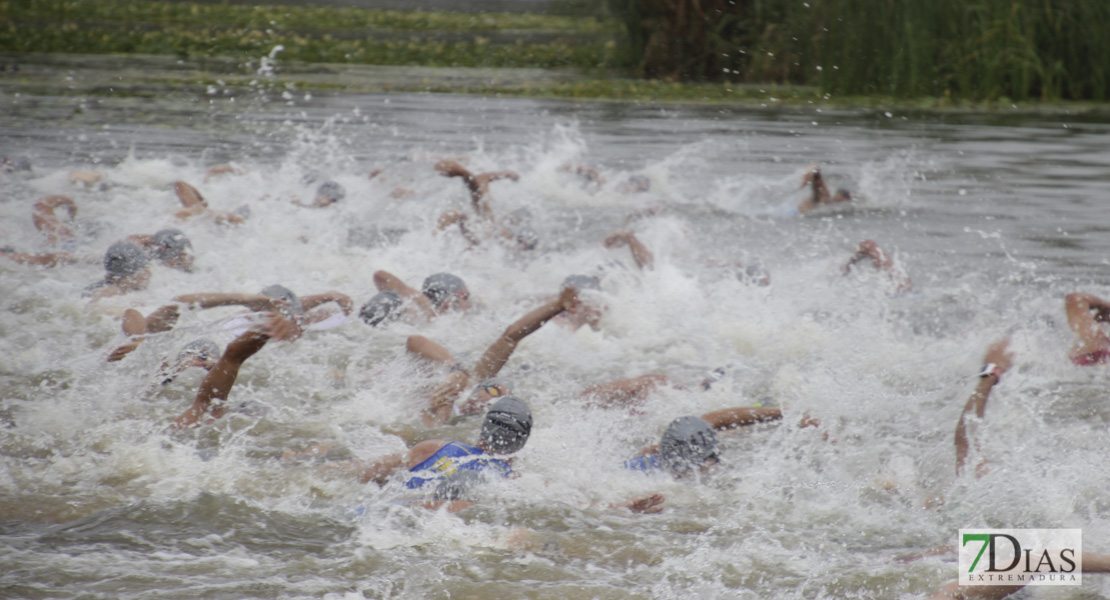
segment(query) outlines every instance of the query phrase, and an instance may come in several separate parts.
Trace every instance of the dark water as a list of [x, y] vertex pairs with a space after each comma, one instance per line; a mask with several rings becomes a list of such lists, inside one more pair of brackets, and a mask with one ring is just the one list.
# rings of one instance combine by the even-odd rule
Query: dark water
[[[48, 270], [0, 262], [0, 390], [0, 596], [18, 598], [920, 598], [956, 576], [956, 563], [935, 558], [903, 565], [893, 557], [952, 542], [959, 527], [1082, 527], [1086, 550], [1107, 552], [1106, 369], [1072, 367], [1062, 297], [1075, 289], [1110, 295], [1109, 124], [1088, 117], [657, 106], [422, 95], [285, 94], [262, 79], [251, 91], [173, 88], [145, 97], [37, 92], [5, 82], [0, 119], [1, 154], [30, 157], [34, 171], [2, 174], [3, 243], [38, 252], [49, 248], [30, 223], [30, 204], [39, 196], [64, 192], [78, 204], [80, 263]], [[343, 455], [369, 459], [404, 449], [403, 437], [475, 438], [473, 420], [421, 434], [417, 414], [439, 374], [422, 375], [402, 353], [407, 335], [426, 334], [470, 364], [508, 323], [557, 289], [564, 275], [600, 268], [607, 311], [598, 332], [547, 326], [524, 342], [506, 367], [535, 413], [537, 427], [515, 466], [521, 477], [489, 488], [478, 505], [455, 516], [397, 505], [401, 486], [363, 486], [334, 472], [282, 463], [281, 452], [323, 442], [346, 448]], [[472, 315], [373, 330], [357, 320], [265, 349], [247, 363], [231, 398], [266, 408], [193, 431], [170, 433], [164, 426], [188, 405], [203, 373], [192, 370], [168, 386], [158, 386], [157, 366], [197, 334], [227, 343], [234, 335], [235, 310], [187, 313], [173, 332], [150, 339], [124, 362], [106, 364], [104, 352], [123, 340], [118, 317], [129, 306], [146, 313], [179, 294], [198, 291], [253, 292], [278, 280], [301, 294], [339, 289], [360, 304], [372, 295], [375, 269], [387, 269], [412, 283], [443, 269], [463, 275], [481, 308]], [[617, 467], [676, 417], [767, 399], [786, 410], [787, 425], [761, 427], [723, 440], [723, 465], [699, 482], [639, 476]], [[491, 186], [497, 214], [528, 207], [541, 240], [538, 252], [520, 257], [495, 243], [469, 250], [458, 236], [433, 233], [436, 215], [467, 202], [461, 183], [436, 175], [432, 163], [460, 156], [475, 170], [514, 169], [521, 179]], [[79, 291], [100, 276], [99, 256], [113, 240], [170, 226], [185, 229], [198, 255], [193, 275], [155, 266], [149, 290], [89, 304]], [[954, 478], [953, 429], [989, 341], [1009, 333], [1016, 366], [996, 389], [979, 432], [992, 472], [982, 479]], [[730, 374], [708, 393], [660, 390], [637, 413], [586, 408], [575, 398], [584, 387], [618, 377], [660, 372], [687, 388], [720, 365]], [[808, 163], [820, 163], [831, 184], [853, 190], [853, 206], [798, 218], [799, 180]], [[192, 181], [218, 211], [250, 207], [248, 223], [233, 229], [202, 219], [176, 221], [172, 182]], [[866, 237], [890, 251], [916, 291], [897, 295], [887, 277], [864, 269], [844, 278], [840, 267]], [[655, 270], [639, 274], [625, 249], [607, 250], [599, 242], [631, 212], [657, 205], [663, 212], [627, 224], [656, 255]], [[313, 190], [302, 178], [315, 170], [344, 184], [349, 196], [328, 211], [297, 207]], [[667, 496], [664, 513], [644, 516], [601, 506], [654, 491]], [[1081, 587], [1038, 592], [1031, 597], [1084, 598], [1110, 595], [1110, 583], [1091, 575]], [[771, 287], [748, 287], [734, 278], [737, 261], [760, 262], [772, 275]], [[591, 190], [559, 168], [566, 164], [596, 166], [608, 180]], [[88, 188], [69, 183], [68, 171], [96, 169], [103, 182]], [[630, 174], [650, 177], [650, 192], [630, 195], [618, 189]], [[244, 173], [205, 180], [206, 167], [230, 162]], [[803, 412], [822, 419], [822, 432], [791, 427]], [[940, 510], [922, 510], [924, 499], [939, 492], [949, 500]], [[897, 481], [897, 494], [880, 489], [875, 478]]]

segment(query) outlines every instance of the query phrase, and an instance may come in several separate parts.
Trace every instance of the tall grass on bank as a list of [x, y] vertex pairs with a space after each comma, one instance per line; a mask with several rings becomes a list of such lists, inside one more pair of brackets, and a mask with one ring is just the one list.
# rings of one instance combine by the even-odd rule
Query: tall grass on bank
[[613, 10], [625, 22], [633, 65], [645, 76], [684, 80], [770, 81], [819, 85], [827, 92], [852, 95], [939, 96], [979, 99], [1107, 100], [1110, 93], [1110, 0], [797, 0], [609, 0]]

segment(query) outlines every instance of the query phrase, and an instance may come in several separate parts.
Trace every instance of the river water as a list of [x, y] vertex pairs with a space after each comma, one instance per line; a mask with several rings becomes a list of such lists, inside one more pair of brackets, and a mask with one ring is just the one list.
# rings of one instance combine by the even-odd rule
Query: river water
[[[29, 157], [34, 170], [0, 174], [2, 243], [27, 251], [51, 250], [31, 222], [31, 202], [45, 194], [68, 194], [77, 204], [78, 263], [45, 270], [0, 260], [0, 424], [0, 596], [12, 598], [919, 598], [957, 576], [951, 556], [901, 563], [896, 557], [955, 542], [960, 527], [1082, 528], [1086, 551], [1110, 552], [1110, 472], [1105, 467], [1107, 369], [1072, 367], [1062, 296], [1077, 289], [1110, 296], [1110, 123], [1068, 114], [904, 114], [900, 112], [659, 106], [408, 94], [369, 95], [227, 90], [176, 91], [148, 98], [11, 92], [1, 97], [0, 154]], [[374, 459], [429, 437], [474, 441], [476, 419], [422, 432], [417, 414], [442, 373], [421, 367], [403, 354], [407, 335], [426, 334], [470, 365], [510, 322], [552, 294], [571, 273], [601, 274], [605, 312], [597, 331], [549, 324], [522, 343], [504, 370], [535, 413], [535, 429], [513, 465], [521, 477], [485, 488], [479, 504], [454, 515], [400, 505], [401, 485], [362, 485], [335, 471], [279, 460], [284, 451], [327, 442], [336, 458]], [[174, 331], [153, 336], [123, 362], [105, 363], [106, 351], [124, 341], [119, 316], [130, 306], [146, 314], [182, 292], [254, 292], [277, 281], [302, 294], [340, 290], [360, 305], [375, 293], [371, 274], [383, 268], [416, 285], [431, 272], [450, 271], [466, 279], [477, 306], [469, 315], [373, 328], [354, 318], [291, 343], [272, 343], [247, 362], [230, 399], [258, 408], [185, 433], [165, 428], [189, 404], [204, 373], [194, 368], [163, 387], [157, 369], [188, 340], [203, 334], [224, 345], [234, 337], [235, 309], [185, 312]], [[678, 416], [763, 402], [784, 408], [786, 420], [722, 438], [722, 464], [694, 481], [630, 473], [619, 466]], [[455, 231], [435, 232], [435, 217], [468, 201], [462, 182], [437, 176], [431, 165], [444, 156], [462, 158], [473, 171], [514, 169], [521, 178], [490, 186], [497, 215], [527, 207], [541, 243], [523, 255], [492, 241], [471, 249]], [[191, 275], [155, 265], [148, 290], [90, 303], [80, 291], [103, 275], [99, 257], [115, 239], [169, 227], [184, 229], [198, 257]], [[953, 431], [989, 342], [1009, 334], [1016, 364], [995, 389], [976, 438], [991, 470], [981, 478], [954, 476]], [[587, 385], [656, 372], [691, 390], [717, 366], [728, 373], [707, 392], [663, 388], [635, 411], [588, 408], [577, 397]], [[799, 218], [800, 179], [808, 163], [819, 163], [831, 185], [853, 190], [853, 204]], [[191, 181], [218, 211], [249, 207], [247, 223], [235, 228], [203, 217], [176, 221], [175, 180]], [[874, 239], [915, 284], [907, 294], [870, 268], [840, 269], [863, 239]], [[655, 270], [638, 272], [627, 248], [606, 249], [600, 240], [626, 226], [655, 253]], [[297, 206], [313, 195], [312, 172], [342, 183], [348, 197], [326, 210]], [[1039, 588], [1031, 597], [1084, 598], [1110, 596], [1110, 581], [1091, 575], [1080, 588]], [[663, 513], [643, 516], [604, 505], [657, 491], [667, 497]], [[747, 286], [736, 278], [736, 261], [764, 266], [772, 285]], [[591, 188], [560, 167], [592, 165], [607, 181]], [[71, 170], [98, 170], [103, 180], [90, 187], [69, 183]], [[632, 174], [651, 178], [647, 193], [620, 190]], [[204, 178], [207, 167], [228, 162], [242, 173]], [[821, 419], [820, 429], [797, 429], [802, 413]], [[630, 213], [658, 206], [658, 213], [624, 223]], [[945, 504], [925, 510], [926, 499], [941, 495]]]

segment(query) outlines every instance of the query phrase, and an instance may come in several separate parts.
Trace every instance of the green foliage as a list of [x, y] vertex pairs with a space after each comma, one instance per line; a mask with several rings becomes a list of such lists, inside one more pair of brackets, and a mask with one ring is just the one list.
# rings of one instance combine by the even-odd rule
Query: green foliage
[[625, 23], [633, 63], [646, 75], [685, 80], [715, 79], [817, 84], [829, 93], [959, 97], [987, 100], [1014, 98], [1107, 100], [1110, 61], [1110, 2], [1103, 0], [793, 0], [610, 0], [612, 9]]

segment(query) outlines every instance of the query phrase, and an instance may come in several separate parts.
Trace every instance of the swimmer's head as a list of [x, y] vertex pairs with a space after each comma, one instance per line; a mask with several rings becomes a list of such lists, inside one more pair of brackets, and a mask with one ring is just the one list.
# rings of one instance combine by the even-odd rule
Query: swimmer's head
[[201, 366], [202, 368], [209, 369], [221, 355], [220, 347], [213, 341], [208, 339], [198, 339], [190, 342], [184, 346], [177, 356], [176, 361], [179, 364], [195, 361], [195, 366]]
[[163, 229], [154, 234], [151, 241], [154, 251], [155, 258], [169, 266], [188, 271], [192, 265], [191, 242], [182, 231], [175, 229]]
[[737, 279], [742, 283], [749, 285], [756, 285], [762, 287], [770, 286], [771, 280], [769, 273], [759, 264], [751, 264], [742, 268], [737, 271]]
[[844, 202], [853, 200], [851, 193], [849, 190], [842, 188], [838, 188], [835, 192], [831, 200], [833, 202]]
[[631, 175], [620, 187], [620, 191], [623, 193], [639, 193], [649, 191], [651, 187], [651, 181], [646, 175]]
[[501, 398], [491, 406], [484, 419], [481, 431], [481, 439], [485, 446], [493, 452], [501, 454], [509, 454], [522, 449], [529, 437], [533, 422], [531, 411], [525, 402], [513, 396], [507, 396]]
[[346, 194], [345, 188], [337, 182], [330, 180], [320, 185], [316, 191], [316, 203], [319, 205], [329, 205], [339, 201], [345, 198]]
[[596, 277], [579, 274], [573, 274], [565, 278], [561, 284], [560, 289], [571, 287], [575, 288], [580, 292], [587, 290], [600, 291], [600, 283]]
[[140, 247], [132, 243], [120, 241], [111, 245], [105, 254], [104, 265], [109, 280], [114, 280], [129, 276], [143, 269], [147, 264], [147, 257]]
[[665, 468], [674, 473], [680, 474], [699, 467], [709, 461], [716, 461], [718, 454], [718, 444], [715, 432], [705, 419], [694, 416], [685, 416], [672, 421], [664, 432], [660, 445], [660, 457]]
[[397, 319], [401, 313], [399, 309], [403, 303], [402, 297], [393, 290], [385, 290], [372, 297], [361, 309], [359, 314], [360, 318], [370, 326], [375, 327], [382, 323]]
[[426, 278], [422, 285], [422, 293], [431, 300], [437, 311], [447, 310], [453, 308], [465, 310], [470, 307], [469, 292], [465, 283], [460, 277], [447, 273], [437, 273]]
[[293, 314], [298, 314], [303, 313], [303, 306], [300, 300], [292, 291], [285, 287], [277, 284], [265, 287], [259, 294], [272, 298], [284, 301], [289, 306], [289, 311]]
[[534, 250], [538, 244], [539, 238], [538, 234], [531, 226], [524, 226], [517, 229], [515, 235], [515, 239], [517, 246], [520, 250]]

